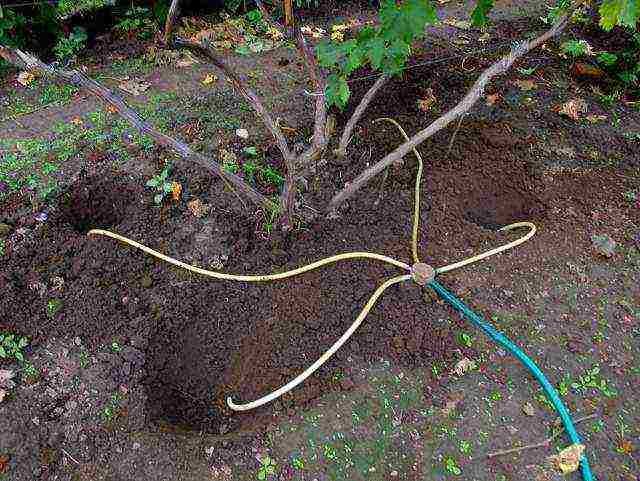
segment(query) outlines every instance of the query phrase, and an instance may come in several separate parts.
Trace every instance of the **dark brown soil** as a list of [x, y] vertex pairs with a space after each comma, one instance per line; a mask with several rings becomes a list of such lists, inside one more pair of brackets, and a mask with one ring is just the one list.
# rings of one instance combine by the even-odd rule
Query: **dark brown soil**
[[[35, 232], [32, 238], [13, 233], [0, 274], [0, 327], [30, 333], [37, 344], [52, 337], [79, 336], [92, 346], [133, 343], [144, 351], [147, 410], [153, 428], [208, 432], [257, 430], [268, 423], [274, 405], [246, 414], [231, 414], [225, 406], [226, 395], [242, 401], [253, 400], [284, 384], [321, 355], [348, 327], [376, 287], [397, 271], [376, 263], [348, 261], [283, 282], [264, 284], [221, 282], [192, 275], [107, 238], [85, 236], [90, 228], [110, 229], [176, 258], [208, 267], [221, 258], [226, 273], [264, 273], [289, 269], [339, 252], [356, 251], [381, 252], [409, 263], [415, 160], [407, 156], [403, 167], [393, 168], [380, 196], [377, 184], [369, 185], [332, 220], [318, 220], [279, 240], [264, 240], [261, 219], [228, 206], [231, 196], [217, 180], [208, 196], [213, 211], [205, 221], [193, 217], [186, 207], [187, 198], [158, 210], [149, 203], [139, 180], [119, 171], [83, 176], [65, 193], [42, 226], [30, 213], [14, 219], [15, 205], [4, 206], [0, 214], [24, 233]], [[500, 106], [480, 105], [462, 124], [449, 149], [455, 125], [420, 146], [425, 165], [421, 202], [420, 249], [425, 261], [440, 266], [505, 242], [512, 237], [495, 231], [510, 222], [528, 220], [537, 223], [541, 233], [528, 244], [494, 262], [493, 277], [515, 278], [514, 265], [536, 266], [542, 257], [561, 257], [564, 250], [591, 251], [590, 236], [578, 235], [601, 227], [593, 206], [603, 206], [638, 224], [640, 215], [621, 195], [634, 187], [631, 169], [637, 168], [637, 145], [605, 128], [565, 120], [549, 108], [557, 99], [536, 91], [541, 105], [529, 112], [510, 108], [505, 99]], [[391, 359], [402, 366], [414, 367], [454, 358], [462, 349], [454, 337], [464, 323], [444, 305], [430, 299], [413, 283], [390, 288], [349, 343], [316, 375], [275, 405], [279, 409], [301, 408], [320, 395], [343, 388], [331, 381], [332, 371], [353, 356], [363, 360]], [[416, 101], [431, 88], [441, 111], [454, 104], [476, 76], [462, 73], [455, 63], [435, 69], [428, 66], [407, 71], [403, 79], [392, 82], [371, 107], [352, 146], [348, 164], [330, 163], [317, 180], [311, 178], [308, 199], [319, 206], [364, 168], [401, 142], [399, 134], [391, 125], [369, 123], [380, 116], [394, 116], [411, 135], [438, 114], [419, 111]], [[443, 276], [443, 282], [482, 311], [489, 308], [483, 279], [476, 272]], [[580, 138], [573, 157], [540, 155], [551, 142]], [[617, 160], [615, 167], [596, 168], [587, 153], [596, 148], [604, 158]], [[518, 100], [523, 94], [506, 82], [492, 88]], [[196, 182], [205, 175], [197, 170], [179, 172], [188, 182]], [[59, 297], [63, 308], [52, 314], [47, 312], [47, 301]], [[118, 371], [113, 374], [118, 383], [129, 383], [132, 373]], [[425, 389], [427, 403], [438, 384], [428, 378]], [[64, 278], [62, 293], [52, 289], [52, 276]], [[357, 99], [368, 86], [365, 82], [352, 84]], [[479, 58], [477, 72], [493, 60]], [[349, 111], [339, 116], [342, 124]]]

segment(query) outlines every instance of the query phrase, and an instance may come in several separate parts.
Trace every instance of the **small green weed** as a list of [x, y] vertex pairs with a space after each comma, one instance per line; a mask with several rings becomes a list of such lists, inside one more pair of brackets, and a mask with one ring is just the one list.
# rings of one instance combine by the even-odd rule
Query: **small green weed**
[[605, 397], [612, 398], [618, 395], [617, 391], [611, 387], [605, 379], [599, 377], [600, 371], [600, 367], [596, 365], [579, 377], [578, 381], [571, 384], [572, 388], [579, 391], [584, 391], [590, 388], [594, 389], [602, 393]]
[[305, 466], [304, 459], [300, 457], [294, 457], [291, 462], [292, 467], [297, 470], [303, 470]]
[[590, 45], [585, 40], [581, 39], [579, 40], [572, 40], [564, 42], [561, 46], [562, 54], [576, 58], [588, 55], [592, 53], [592, 49]]
[[173, 189], [173, 182], [168, 180], [169, 175], [171, 167], [167, 165], [161, 172], [160, 174], [147, 181], [146, 186], [154, 188], [157, 192], [154, 197], [154, 202], [158, 205], [162, 203], [167, 194], [171, 193]]
[[260, 465], [258, 470], [257, 475], [258, 480], [263, 481], [267, 479], [267, 477], [275, 475], [276, 471], [276, 467], [277, 465], [273, 459], [269, 456], [265, 456], [260, 459]]
[[82, 350], [79, 354], [79, 363], [80, 367], [84, 369], [85, 368], [89, 365], [89, 356], [87, 352], [87, 351]]
[[114, 28], [120, 35], [132, 38], [136, 37], [140, 39], [148, 39], [153, 35], [154, 25], [151, 17], [151, 13], [148, 8], [140, 7], [131, 7], [120, 20], [116, 24]]
[[25, 359], [23, 350], [28, 346], [29, 342], [27, 336], [19, 336], [13, 333], [4, 333], [0, 335], [0, 359], [15, 359], [20, 362], [24, 362]]
[[100, 413], [102, 418], [104, 422], [110, 422], [114, 419], [117, 412], [120, 406], [121, 401], [123, 400], [123, 396], [118, 392], [115, 392], [111, 397], [109, 401], [106, 406], [102, 409]]
[[40, 373], [38, 369], [32, 364], [28, 362], [26, 362], [22, 370], [24, 378], [33, 381], [37, 380], [40, 376]]
[[270, 166], [266, 166], [261, 170], [260, 174], [262, 178], [265, 183], [272, 184], [280, 188], [284, 182], [284, 178], [277, 170]]
[[72, 85], [63, 85], [61, 86], [53, 83], [49, 83], [43, 87], [39, 99], [40, 104], [45, 105], [58, 102], [63, 103], [69, 101], [73, 95], [79, 91], [78, 88]]
[[112, 352], [117, 353], [121, 352], [122, 351], [122, 347], [117, 341], [113, 341], [110, 346]]
[[462, 345], [468, 348], [471, 348], [473, 344], [473, 338], [472, 336], [468, 334], [463, 332], [459, 332], [457, 338], [458, 342]]
[[0, 257], [3, 257], [5, 254], [6, 247], [5, 246], [5, 241], [4, 239], [0, 239]]
[[55, 298], [52, 298], [47, 301], [46, 309], [48, 318], [52, 318], [59, 312], [63, 305], [63, 301], [59, 299]]
[[592, 426], [592, 430], [594, 433], [598, 433], [602, 431], [604, 429], [605, 425], [604, 421], [602, 419], [598, 419], [598, 420], [594, 422]]
[[459, 444], [459, 448], [460, 452], [466, 455], [470, 455], [472, 452], [472, 446], [470, 442], [466, 440], [461, 440]]
[[85, 48], [88, 37], [85, 29], [81, 27], [76, 26], [73, 31], [66, 37], [61, 37], [53, 48], [55, 56], [59, 60], [68, 60], [73, 58]]
[[462, 474], [462, 470], [461, 469], [458, 465], [456, 461], [453, 457], [446, 457], [444, 461], [444, 466], [446, 471], [449, 473], [457, 476]]

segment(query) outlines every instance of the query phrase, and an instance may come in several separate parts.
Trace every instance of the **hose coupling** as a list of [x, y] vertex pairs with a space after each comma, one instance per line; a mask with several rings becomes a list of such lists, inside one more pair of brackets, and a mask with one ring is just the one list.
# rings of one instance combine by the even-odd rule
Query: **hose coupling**
[[428, 283], [435, 279], [435, 269], [429, 265], [424, 263], [415, 263], [411, 268], [411, 272], [412, 278], [417, 284], [423, 287]]

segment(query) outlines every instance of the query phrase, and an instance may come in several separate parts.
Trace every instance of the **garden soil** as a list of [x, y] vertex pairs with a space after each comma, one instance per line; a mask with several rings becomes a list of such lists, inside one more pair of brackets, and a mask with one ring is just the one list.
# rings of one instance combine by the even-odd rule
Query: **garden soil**
[[[284, 281], [259, 284], [219, 281], [190, 274], [106, 237], [86, 236], [90, 228], [109, 229], [183, 261], [228, 273], [255, 274], [284, 271], [341, 252], [362, 251], [381, 253], [409, 263], [415, 158], [409, 154], [400, 165], [391, 167], [385, 184], [378, 177], [329, 220], [320, 214], [287, 235], [266, 236], [263, 218], [243, 208], [222, 183], [196, 168], [181, 168], [178, 175], [194, 187], [188, 192], [211, 207], [204, 219], [193, 215], [186, 204], [190, 197], [154, 208], [140, 178], [127, 171], [92, 168], [79, 175], [42, 220], [13, 203], [1, 207], [0, 215], [12, 230], [0, 273], [2, 328], [26, 333], [33, 338], [31, 347], [65, 383], [74, 378], [86, 388], [98, 383], [104, 398], [84, 401], [101, 410], [106, 432], [98, 421], [86, 430], [70, 402], [83, 402], [51, 384], [49, 418], [34, 420], [35, 404], [21, 414], [21, 425], [4, 420], [21, 452], [15, 454], [8, 479], [150, 479], [162, 472], [127, 464], [131, 450], [110, 441], [119, 431], [139, 433], [138, 447], [155, 438], [157, 451], [146, 450], [143, 457], [175, 479], [210, 479], [212, 471], [188, 462], [202, 446], [196, 440], [208, 436], [222, 444], [214, 456], [228, 463], [247, 454], [252, 441], [281, 418], [291, 418], [330, 395], [355, 390], [354, 380], [335, 381], [337, 372], [386, 360], [403, 369], [421, 373], [424, 405], [440, 405], [446, 393], [442, 378], [424, 367], [477, 355], [481, 347], [460, 345], [456, 337], [466, 323], [446, 306], [410, 282], [388, 289], [350, 341], [314, 376], [275, 403], [245, 414], [231, 413], [224, 401], [230, 395], [237, 402], [254, 400], [281, 386], [310, 365], [347, 329], [375, 289], [398, 270], [372, 261], [346, 261]], [[490, 318], [495, 305], [517, 305], [533, 317], [537, 311], [529, 296], [548, 287], [540, 280], [578, 257], [588, 256], [593, 269], [607, 269], [608, 259], [597, 254], [590, 235], [604, 231], [616, 237], [623, 252], [638, 247], [639, 239], [629, 234], [640, 225], [640, 209], [626, 201], [623, 194], [637, 188], [637, 142], [613, 133], [607, 125], [577, 123], [553, 111], [554, 93], [524, 92], [506, 79], [489, 89], [502, 97], [497, 106], [482, 102], [472, 113], [420, 146], [425, 165], [422, 187], [419, 253], [424, 261], [439, 267], [510, 241], [523, 232], [499, 233], [497, 227], [524, 220], [536, 223], [540, 232], [528, 243], [480, 265], [441, 276], [444, 284]], [[320, 209], [339, 188], [402, 141], [391, 124], [370, 124], [378, 116], [394, 117], [411, 135], [453, 104], [492, 58], [475, 58], [469, 73], [461, 71], [458, 63], [413, 68], [385, 88], [362, 121], [345, 162], [328, 161], [317, 176], [309, 177], [304, 208]], [[75, 468], [61, 449], [75, 439], [88, 447]], [[82, 373], [77, 357], [89, 352], [95, 375]], [[432, 94], [436, 100], [433, 111], [422, 112], [415, 101]], [[552, 76], [561, 70], [556, 61], [537, 51]], [[174, 463], [161, 459], [176, 451], [177, 444], [190, 453]], [[365, 80], [352, 84], [354, 98], [359, 98], [370, 84]], [[61, 432], [67, 419], [77, 419], [75, 434]], [[514, 286], [516, 298], [500, 300], [506, 284]], [[566, 329], [559, 322], [547, 336], [559, 336]], [[573, 330], [578, 342], [590, 343], [589, 336]], [[534, 109], [525, 102], [530, 93], [540, 101]], [[602, 159], [613, 159], [616, 168], [599, 166]], [[337, 114], [340, 127], [350, 111]], [[113, 402], [114, 417], [103, 410]], [[508, 434], [494, 434], [508, 444]], [[637, 283], [630, 294], [640, 297]]]

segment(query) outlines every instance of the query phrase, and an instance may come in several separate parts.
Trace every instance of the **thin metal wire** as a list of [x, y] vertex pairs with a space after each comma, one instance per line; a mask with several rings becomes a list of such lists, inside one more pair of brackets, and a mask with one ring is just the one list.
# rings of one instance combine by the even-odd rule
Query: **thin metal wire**
[[[453, 56], [445, 57], [424, 62], [418, 63], [403, 67], [402, 71], [409, 70], [425, 66], [433, 65], [461, 58], [465, 58], [475, 54], [492, 52], [513, 43], [510, 41], [505, 41], [488, 48], [479, 49], [462, 54]], [[372, 74], [347, 80], [347, 83], [352, 83], [364, 80], [372, 79], [376, 79], [385, 74]], [[303, 92], [306, 96], [313, 96], [313, 97], [321, 95], [321, 93], [315, 92], [310, 92], [305, 89]]]

